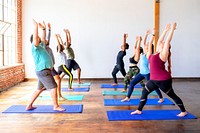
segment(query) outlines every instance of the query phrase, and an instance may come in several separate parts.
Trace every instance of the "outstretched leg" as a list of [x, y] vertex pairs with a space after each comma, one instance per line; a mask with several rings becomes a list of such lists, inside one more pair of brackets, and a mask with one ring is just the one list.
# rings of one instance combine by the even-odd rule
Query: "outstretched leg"
[[126, 92], [127, 90], [128, 84], [130, 84], [131, 74], [130, 70], [129, 70], [124, 79], [124, 90], [122, 90], [122, 92]]
[[136, 77], [131, 80], [127, 95], [125, 99], [121, 100], [121, 102], [128, 101], [129, 101], [134, 89], [135, 85], [141, 81], [145, 78], [142, 74], [139, 73], [135, 76]]
[[184, 105], [182, 101], [175, 93], [172, 88], [166, 93], [170, 98], [172, 98], [174, 101], [179, 107], [181, 111], [181, 113], [176, 116], [183, 117], [187, 115], [187, 113], [185, 109]]
[[67, 65], [62, 65], [63, 72], [69, 76], [69, 83], [68, 88], [69, 90], [73, 90], [72, 85], [73, 79], [73, 75], [72, 74], [66, 66]]
[[176, 104], [177, 104], [181, 111], [181, 113], [176, 116], [183, 117], [187, 115], [187, 113], [185, 109], [184, 105], [182, 101], [175, 93], [172, 87], [172, 79], [170, 79], [168, 80], [158, 82], [159, 85], [161, 90], [166, 93], [169, 97], [173, 99]]
[[135, 67], [129, 68], [129, 70], [126, 75], [124, 79], [124, 90], [121, 92], [126, 92], [127, 90], [128, 83], [129, 85], [130, 83], [130, 79], [131, 81], [132, 77], [139, 73], [139, 68], [137, 66], [133, 66]]
[[78, 79], [78, 84], [81, 84], [81, 78], [80, 80], [81, 74], [81, 69], [79, 68], [77, 69]]
[[53, 101], [54, 108], [53, 109], [57, 111], [64, 111], [65, 109], [59, 106], [57, 96], [57, 89], [55, 88], [53, 89], [51, 89], [51, 94]]
[[156, 92], [159, 97], [158, 103], [160, 103], [164, 102], [164, 100], [161, 92], [158, 87], [157, 89], [155, 89]]
[[147, 101], [148, 95], [153, 91], [155, 90], [153, 89], [158, 87], [150, 80], [149, 80], [146, 85], [144, 89], [142, 90], [142, 94], [140, 99], [140, 103], [137, 110], [130, 113], [133, 114], [142, 114], [142, 110], [145, 105]]
[[31, 99], [30, 103], [27, 105], [26, 110], [32, 110], [37, 108], [33, 106], [33, 104], [34, 102], [41, 93], [42, 92], [46, 89], [43, 88], [39, 90], [37, 90], [35, 91], [32, 96]]
[[58, 99], [61, 100], [68, 100], [64, 98], [61, 93], [61, 79], [59, 75], [55, 75], [54, 77], [55, 81], [57, 84], [57, 89]]
[[116, 74], [118, 73], [119, 69], [117, 67], [117, 65], [116, 65], [113, 70], [112, 72], [112, 76], [114, 81], [114, 84], [112, 85], [117, 85], [118, 84]]

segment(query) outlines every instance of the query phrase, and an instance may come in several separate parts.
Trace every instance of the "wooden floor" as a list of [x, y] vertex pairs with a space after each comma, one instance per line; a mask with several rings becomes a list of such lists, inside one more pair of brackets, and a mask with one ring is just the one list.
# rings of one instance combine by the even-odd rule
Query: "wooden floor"
[[[200, 79], [191, 80], [181, 79], [177, 80], [176, 78], [173, 82], [175, 92], [181, 97], [186, 107], [187, 111], [198, 117], [198, 119], [186, 120], [177, 120], [143, 121], [113, 121], [115, 122], [108, 121], [106, 113], [107, 110], [127, 110], [125, 109], [135, 110], [138, 106], [116, 107], [105, 107], [103, 101], [105, 97], [101, 94], [103, 89], [100, 88], [101, 83], [111, 83], [113, 80], [85, 80], [82, 82], [91, 82], [90, 92], [77, 92], [79, 93], [71, 92], [63, 92], [63, 94], [67, 93], [68, 94], [83, 94], [84, 96], [83, 101], [60, 101], [60, 104], [83, 104], [83, 112], [78, 114], [8, 114], [0, 113], [0, 128], [0, 133], [137, 133], [186, 133], [200, 133]], [[29, 102], [26, 100], [22, 100], [22, 97], [32, 94], [35, 89], [37, 85], [37, 81], [33, 80], [30, 80], [19, 84], [13, 87], [6, 91], [0, 93], [0, 112], [4, 111], [6, 109], [12, 105], [20, 104], [24, 105]], [[177, 106], [145, 106], [144, 110], [147, 109], [178, 109]], [[37, 100], [34, 104], [51, 104], [51, 101]], [[105, 98], [123, 98], [124, 96], [108, 96]]]

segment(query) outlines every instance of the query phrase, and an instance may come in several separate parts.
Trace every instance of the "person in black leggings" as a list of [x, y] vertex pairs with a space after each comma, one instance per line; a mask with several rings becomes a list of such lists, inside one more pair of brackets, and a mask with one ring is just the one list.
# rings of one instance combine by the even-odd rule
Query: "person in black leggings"
[[124, 63], [123, 58], [126, 54], [126, 50], [129, 48], [129, 44], [125, 42], [127, 41], [126, 40], [128, 36], [128, 34], [124, 34], [124, 38], [123, 43], [121, 46], [121, 51], [118, 52], [116, 64], [112, 72], [112, 75], [114, 82], [113, 86], [114, 85], [118, 85], [116, 74], [120, 71], [125, 78], [126, 72], [124, 67]]
[[[142, 94], [138, 108], [136, 111], [131, 112], [131, 114], [141, 114], [144, 106], [146, 104], [148, 95], [157, 88], [159, 88], [171, 98], [173, 99], [176, 104], [177, 104], [181, 111], [177, 116], [182, 117], [186, 116], [187, 114], [186, 110], [182, 101], [175, 93], [172, 87], [172, 79], [170, 71], [165, 69], [165, 63], [170, 60], [171, 56], [170, 51], [170, 44], [174, 31], [176, 28], [176, 23], [174, 23], [172, 27], [170, 26], [172, 25], [168, 24], [160, 37], [158, 41], [158, 45], [155, 54], [151, 54], [148, 58], [150, 63], [150, 70], [151, 76], [150, 74], [150, 79], [147, 83], [145, 89], [143, 89]], [[164, 43], [164, 38], [168, 31], [169, 31], [170, 29], [170, 31], [167, 38], [165, 42]]]
[[[144, 49], [141, 55], [140, 56], [140, 72], [131, 80], [127, 95], [124, 99], [121, 100], [121, 102], [130, 101], [130, 98], [134, 90], [135, 85], [138, 83], [140, 83], [143, 89], [145, 86], [145, 85], [143, 81], [145, 78], [147, 82], [150, 78], [150, 75], [149, 62], [147, 58], [147, 57], [149, 54], [148, 50], [149, 48], [149, 44], [152, 44], [153, 42], [154, 37], [151, 37], [150, 41], [147, 44], [146, 41], [149, 34], [153, 34], [150, 32], [154, 32], [155, 31], [147, 30], [144, 37], [144, 45], [143, 47]], [[158, 103], [160, 103], [164, 102], [164, 100], [161, 92], [158, 87], [155, 91], [159, 97]]]

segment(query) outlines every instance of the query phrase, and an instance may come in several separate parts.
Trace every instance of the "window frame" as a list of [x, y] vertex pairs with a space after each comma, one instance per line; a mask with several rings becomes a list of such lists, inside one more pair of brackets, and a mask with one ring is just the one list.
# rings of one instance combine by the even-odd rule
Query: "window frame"
[[0, 44], [1, 42], [0, 49], [0, 67], [12, 65], [16, 63], [16, 54], [17, 36], [17, 0], [0, 0], [0, 8], [2, 15], [1, 13], [0, 20]]

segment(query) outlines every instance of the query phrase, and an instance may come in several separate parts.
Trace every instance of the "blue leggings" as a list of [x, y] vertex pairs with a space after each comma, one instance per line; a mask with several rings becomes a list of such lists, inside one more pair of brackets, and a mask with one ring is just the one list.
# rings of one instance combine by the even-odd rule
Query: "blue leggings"
[[[144, 74], [146, 75], [139, 73], [135, 76], [135, 79], [134, 77], [130, 83], [130, 85], [128, 91], [127, 97], [130, 98], [134, 89], [134, 86], [138, 83], [142, 81], [144, 79], [146, 79], [148, 81], [150, 78], [150, 74]], [[159, 98], [163, 98], [163, 97], [160, 90], [158, 89], [160, 88], [156, 88], [155, 90], [159, 97]], [[142, 85], [143, 87], [144, 90], [144, 85]]]

